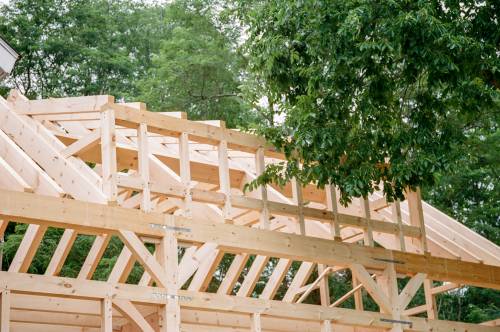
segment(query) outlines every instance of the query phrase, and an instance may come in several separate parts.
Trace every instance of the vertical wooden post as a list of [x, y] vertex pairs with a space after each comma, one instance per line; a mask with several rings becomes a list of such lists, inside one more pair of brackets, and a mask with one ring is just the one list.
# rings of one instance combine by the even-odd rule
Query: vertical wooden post
[[149, 153], [148, 130], [146, 123], [141, 123], [137, 129], [138, 143], [138, 165], [139, 175], [142, 181], [142, 185], [143, 189], [142, 193], [141, 210], [146, 212], [150, 212], [152, 207], [151, 204], [150, 179], [149, 168]]
[[261, 314], [259, 313], [253, 313], [251, 316], [251, 331], [254, 332], [262, 332], [261, 321]]
[[417, 188], [415, 192], [408, 187], [406, 192], [407, 196], [410, 218], [410, 224], [414, 226], [419, 227], [421, 231], [421, 235], [419, 241], [413, 238], [411, 242], [417, 242], [416, 245], [421, 248], [424, 253], [428, 251], [427, 243], [425, 226], [423, 210], [422, 205], [421, 193], [420, 188]]
[[[390, 303], [392, 307], [392, 318], [395, 320], [401, 320], [401, 316], [402, 310], [399, 305], [399, 293], [397, 281], [397, 276], [394, 265], [393, 263], [389, 263], [385, 271], [384, 272], [384, 276], [380, 279], [386, 281], [386, 286], [381, 289], [385, 289]], [[395, 322], [390, 332], [403, 332], [403, 326]]]
[[10, 330], [10, 290], [5, 289], [1, 291], [0, 296], [0, 332], [9, 332]]
[[[262, 201], [262, 209], [260, 213], [260, 227], [269, 231], [270, 227], [269, 219], [270, 217], [268, 205], [268, 200], [267, 185], [261, 185], [259, 189], [260, 193], [259, 194], [260, 198]], [[259, 176], [265, 171], [265, 163], [264, 148], [259, 147], [256, 152], [255, 159], [256, 171], [256, 175]]]
[[364, 231], [364, 243], [365, 245], [373, 247], [374, 246], [373, 233], [373, 228], [371, 220], [369, 201], [368, 198], [360, 198], [360, 201], [361, 209], [364, 215], [366, 223], [366, 227]]
[[[359, 289], [361, 290], [355, 292], [354, 295], [355, 309], [359, 311], [363, 311], [364, 310], [362, 289]], [[352, 285], [353, 289], [357, 287], [360, 283], [357, 279], [353, 273], [352, 276]]]
[[[180, 332], [180, 307], [178, 295], [178, 245], [174, 230], [166, 229], [165, 234], [158, 247], [158, 255], [160, 263], [166, 270], [166, 299], [167, 303], [164, 307], [160, 309], [161, 332]], [[165, 225], [172, 228], [175, 226], [172, 216], [166, 214], [165, 219]]]
[[224, 220], [227, 222], [232, 222], [231, 211], [231, 196], [230, 179], [228, 158], [227, 145], [227, 141], [221, 140], [218, 147], [219, 174], [220, 189], [222, 193], [224, 193], [226, 197], [225, 202], [223, 209]]
[[404, 236], [402, 218], [400, 205], [400, 201], [399, 200], [395, 200], [391, 205], [392, 211], [392, 217], [393, 221], [397, 223], [398, 227], [399, 242], [400, 250], [402, 251], [406, 251], [405, 237]]
[[327, 185], [325, 188], [327, 208], [328, 210], [332, 211], [333, 215], [333, 219], [331, 222], [331, 233], [334, 240], [338, 241], [342, 241], [340, 230], [340, 226], [338, 218], [338, 212], [337, 193], [334, 185]]
[[185, 189], [185, 193], [183, 205], [183, 215], [186, 217], [192, 217], [191, 205], [192, 207], [191, 182], [190, 160], [189, 147], [189, 135], [183, 131], [179, 137], [179, 145], [180, 167], [180, 172], [181, 182]]
[[111, 298], [107, 297], [101, 300], [101, 332], [113, 332], [112, 321], [112, 303]]
[[300, 182], [295, 178], [293, 178], [291, 182], [292, 188], [292, 195], [294, 203], [298, 206], [298, 215], [297, 219], [299, 228], [299, 234], [304, 235], [306, 235], [306, 231], [304, 215], [303, 208], [303, 199], [302, 186]]
[[423, 283], [424, 287], [425, 298], [427, 309], [427, 318], [430, 319], [437, 319], [438, 317], [437, 307], [436, 303], [436, 299], [434, 294], [432, 294], [432, 290], [433, 284], [432, 280], [426, 279], [425, 279]]
[[116, 148], [115, 117], [113, 109], [108, 109], [101, 112], [101, 151], [102, 173], [103, 181], [102, 185], [104, 194], [107, 196], [109, 202], [113, 203], [116, 202], [118, 194], [117, 187], [117, 171]]
[[[320, 297], [321, 305], [324, 306], [328, 307], [330, 304], [329, 280], [329, 273], [327, 273], [322, 279], [319, 284]], [[321, 322], [321, 328], [322, 332], [331, 332], [331, 321], [329, 320], [325, 320]], [[326, 266], [322, 264], [318, 264], [318, 275], [320, 276], [327, 268]]]

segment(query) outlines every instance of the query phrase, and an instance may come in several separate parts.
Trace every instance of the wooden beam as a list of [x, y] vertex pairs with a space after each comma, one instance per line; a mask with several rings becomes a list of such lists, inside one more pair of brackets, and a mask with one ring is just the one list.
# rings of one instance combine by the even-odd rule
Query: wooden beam
[[80, 270], [78, 275], [78, 279], [91, 279], [94, 272], [97, 267], [102, 256], [108, 245], [112, 235], [104, 234], [101, 235], [97, 235], [95, 238], [91, 248]]
[[191, 173], [190, 157], [189, 148], [189, 135], [183, 131], [179, 137], [179, 147], [180, 177], [182, 185], [184, 186], [185, 192], [183, 199], [183, 215], [186, 217], [192, 217], [192, 197], [191, 188], [192, 190]]
[[[179, 291], [180, 301], [181, 306], [186, 309], [192, 309], [222, 311], [231, 311], [236, 307], [240, 313], [249, 314], [259, 312], [263, 315], [281, 317], [296, 320], [331, 320], [341, 325], [388, 329], [392, 327], [391, 323], [383, 320], [392, 319], [391, 315], [382, 314], [374, 312], [358, 312], [351, 309], [331, 308], [316, 305], [284, 303], [280, 301], [274, 301], [197, 292]], [[77, 298], [81, 297], [99, 299], [108, 296], [114, 299], [122, 299], [134, 302], [157, 304], [165, 303], [165, 297], [150, 296], [153, 294], [166, 291], [162, 288], [148, 287], [142, 287], [134, 285], [113, 285], [106, 282], [90, 280], [78, 280], [70, 278], [52, 277], [37, 275], [11, 273], [3, 271], [0, 275], [0, 288], [18, 292]], [[414, 317], [401, 317], [412, 323], [412, 331], [422, 332], [435, 331], [449, 331], [454, 329], [459, 332], [496, 332], [498, 328], [455, 322], [443, 321]]]
[[247, 273], [243, 282], [241, 286], [236, 295], [239, 296], [247, 297], [252, 295], [252, 292], [261, 274], [269, 260], [269, 257], [260, 255], [256, 256], [256, 257]]
[[55, 146], [58, 141], [58, 146], [64, 146], [59, 140], [53, 144], [49, 143], [44, 137], [43, 128], [34, 128], [24, 120], [33, 120], [31, 119], [23, 119], [13, 111], [11, 106], [2, 98], [0, 100], [0, 127], [24, 152], [30, 156], [32, 160], [39, 164], [44, 170], [50, 176], [63, 188], [66, 193], [70, 194], [77, 199], [100, 203], [105, 202], [105, 197], [102, 192], [91, 179], [85, 174], [92, 171], [88, 166], [69, 162], [63, 156]]
[[[170, 229], [165, 231], [165, 235], [162, 239], [159, 248], [159, 259], [165, 272], [165, 279], [162, 280], [165, 285], [166, 291], [166, 304], [160, 313], [163, 318], [163, 325], [161, 328], [161, 332], [180, 332], [181, 319], [180, 314], [180, 305], [178, 293], [180, 286], [178, 282], [179, 276], [178, 251], [178, 243], [174, 231]], [[175, 227], [172, 219], [166, 218], [164, 223], [171, 228]]]
[[101, 300], [101, 332], [113, 332], [112, 319], [112, 303], [111, 298], [107, 297]]
[[2, 175], [0, 178], [0, 187], [7, 188], [11, 190], [29, 192], [34, 192], [34, 189], [14, 170], [0, 155], [0, 172]]
[[309, 277], [314, 267], [314, 263], [308, 262], [302, 262], [289, 287], [283, 298], [283, 302], [294, 302], [298, 294], [298, 290], [302, 287]]
[[296, 178], [292, 178], [292, 197], [293, 201], [297, 206], [297, 215], [295, 216], [298, 224], [298, 233], [302, 235], [306, 235], [305, 219], [304, 214], [304, 204], [303, 199], [302, 186]]
[[156, 259], [148, 250], [144, 245], [144, 244], [134, 232], [126, 230], [120, 230], [119, 233], [120, 237], [129, 250], [132, 252], [135, 257], [141, 264], [144, 268], [159, 285], [166, 287], [166, 283], [167, 277], [164, 270], [160, 265]]
[[415, 295], [418, 290], [422, 285], [425, 279], [426, 275], [422, 273], [418, 273], [409, 280], [409, 281], [399, 295], [398, 300], [397, 306], [401, 310], [405, 310], [408, 305]]
[[[270, 227], [270, 221], [269, 223], [270, 214], [268, 204], [268, 198], [267, 185], [265, 184], [260, 186], [259, 187], [259, 197], [262, 201], [262, 209], [260, 212], [260, 228], [268, 230]], [[264, 172], [266, 167], [265, 163], [264, 148], [261, 147], [257, 149], [255, 156], [255, 162], [256, 176], [261, 176]]]
[[392, 211], [392, 218], [394, 222], [398, 225], [399, 233], [398, 231], [399, 239], [399, 247], [401, 251], [406, 251], [406, 246], [404, 234], [402, 218], [401, 211], [400, 202], [399, 200], [395, 200], [391, 205]]
[[279, 260], [276, 266], [266, 284], [264, 289], [259, 298], [266, 299], [273, 299], [275, 295], [292, 263], [292, 261], [288, 259], [279, 259]]
[[410, 218], [410, 224], [414, 226], [420, 227], [422, 234], [419, 240], [413, 239], [412, 242], [416, 242], [423, 252], [427, 252], [428, 250], [424, 217], [420, 188], [418, 188], [414, 191], [408, 188], [406, 192], [408, 203]]
[[150, 212], [152, 207], [151, 204], [150, 174], [149, 155], [148, 129], [146, 123], [141, 123], [137, 129], [138, 163], [138, 168], [139, 176], [141, 180], [142, 188], [142, 192], [141, 209], [146, 212]]
[[103, 182], [102, 189], [108, 200], [108, 202], [116, 202], [118, 193], [117, 190], [117, 179], [116, 181], [117, 171], [116, 146], [115, 119], [114, 111], [111, 109], [107, 109], [101, 113], [101, 146], [102, 176]]
[[10, 313], [11, 309], [10, 300], [10, 290], [6, 289], [2, 289], [0, 293], [0, 332], [10, 332]]
[[86, 135], [68, 146], [63, 150], [61, 152], [62, 155], [67, 158], [71, 156], [74, 156], [87, 151], [98, 145], [101, 138], [101, 132], [99, 128]]
[[361, 209], [366, 221], [366, 228], [364, 231], [364, 243], [365, 245], [373, 247], [374, 246], [373, 233], [373, 227], [371, 219], [370, 210], [370, 205], [368, 198], [360, 198], [360, 201]]
[[363, 285], [368, 292], [371, 296], [384, 312], [388, 313], [392, 313], [392, 308], [390, 300], [387, 297], [381, 290], [376, 283], [375, 283], [370, 275], [362, 265], [358, 264], [352, 264], [350, 267], [352, 271], [355, 275], [358, 280], [360, 280]]
[[30, 224], [27, 229], [24, 235], [20, 245], [9, 267], [9, 272], [27, 272], [30, 265], [33, 259], [47, 229], [47, 225], [38, 225]]
[[64, 233], [60, 239], [57, 247], [53, 255], [45, 272], [45, 275], [58, 275], [69, 253], [78, 234], [75, 230], [71, 229], [65, 229]]
[[223, 295], [227, 295], [231, 293], [237, 280], [245, 266], [249, 255], [244, 253], [242, 254], [236, 254], [227, 272], [225, 277], [217, 290], [217, 294]]
[[260, 313], [255, 313], [251, 315], [251, 332], [262, 332], [261, 317]]
[[114, 307], [121, 313], [129, 319], [132, 323], [134, 325], [142, 331], [145, 332], [154, 332], [154, 330], [151, 326], [137, 309], [130, 301], [122, 300], [114, 300], [113, 303]]
[[[428, 278], [439, 281], [448, 281], [496, 289], [500, 289], [500, 267], [491, 265], [473, 263], [438, 257], [408, 253], [380, 248], [370, 248], [348, 243], [340, 243], [330, 240], [256, 229], [227, 224], [204, 222], [200, 222], [176, 216], [166, 216], [154, 213], [142, 213], [141, 211], [64, 199], [48, 197], [26, 193], [0, 190], [0, 219], [7, 219], [12, 221], [37, 223], [62, 227], [76, 228], [84, 226], [87, 232], [91, 230], [116, 233], [121, 229], [129, 229], [140, 234], [156, 237], [163, 237], [163, 229], [153, 225], [164, 225], [164, 217], [171, 218], [180, 231], [175, 234], [180, 241], [203, 243], [209, 242], [217, 244], [221, 250], [228, 252], [244, 252], [272, 257], [279, 257], [302, 261], [310, 261], [331, 266], [345, 266], [356, 262], [370, 269], [382, 270], [388, 265], [387, 261], [396, 261], [396, 273], [413, 275], [419, 272], [428, 274]], [[189, 232], [183, 232], [184, 229], [189, 229]]]
[[225, 194], [225, 198], [224, 202], [223, 211], [224, 220], [232, 222], [231, 211], [231, 191], [230, 182], [228, 153], [227, 150], [227, 141], [221, 140], [218, 146], [218, 152], [219, 174], [219, 184], [221, 192]]
[[327, 185], [325, 188], [327, 203], [326, 201], [328, 210], [332, 211], [333, 217], [331, 221], [330, 229], [333, 239], [340, 241], [342, 240], [340, 230], [339, 215], [338, 210], [337, 193], [336, 189], [334, 185]]

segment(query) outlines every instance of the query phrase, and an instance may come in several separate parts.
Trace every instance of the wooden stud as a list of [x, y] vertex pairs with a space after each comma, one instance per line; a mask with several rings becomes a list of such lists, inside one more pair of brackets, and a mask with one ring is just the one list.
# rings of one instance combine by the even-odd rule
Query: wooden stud
[[255, 313], [251, 315], [251, 332], [262, 332], [261, 319], [261, 314], [259, 313]]
[[399, 200], [395, 200], [391, 205], [392, 211], [392, 218], [394, 222], [398, 225], [399, 233], [398, 231], [399, 239], [399, 246], [401, 251], [406, 251], [406, 246], [403, 228], [402, 218], [401, 211], [400, 202]]
[[295, 178], [293, 178], [292, 181], [292, 196], [294, 204], [296, 204], [298, 208], [298, 214], [297, 218], [298, 226], [298, 233], [302, 235], [306, 235], [306, 231], [304, 213], [304, 204], [303, 199], [302, 186], [299, 181]]
[[113, 332], [112, 317], [112, 303], [111, 298], [107, 297], [101, 300], [101, 332]]
[[424, 291], [426, 304], [425, 305], [425, 310], [427, 314], [427, 318], [430, 319], [437, 319], [438, 317], [436, 298], [434, 294], [432, 294], [432, 284], [433, 284], [432, 280], [426, 279], [425, 279], [423, 283], [424, 283]]
[[[270, 224], [269, 220], [270, 218], [270, 214], [268, 204], [268, 200], [267, 185], [260, 185], [259, 188], [259, 197], [262, 201], [262, 209], [260, 212], [260, 227], [267, 230], [270, 229]], [[257, 151], [255, 156], [256, 172], [256, 176], [260, 176], [265, 171], [265, 167], [264, 148], [260, 147]]]
[[370, 207], [368, 198], [360, 198], [361, 209], [365, 218], [366, 224], [366, 228], [364, 231], [364, 244], [368, 246], [373, 247], [374, 246], [373, 233], [373, 227], [370, 214]]
[[134, 325], [142, 331], [145, 332], [154, 332], [154, 330], [151, 326], [137, 309], [130, 301], [122, 300], [113, 300], [113, 304], [117, 310], [129, 319], [132, 323]]
[[[178, 244], [173, 230], [168, 230], [167, 228], [159, 246], [159, 259], [166, 273], [164, 281], [165, 285], [167, 302], [165, 306], [162, 308], [160, 313], [163, 318], [163, 325], [161, 328], [161, 332], [180, 332], [180, 307], [178, 293], [179, 264], [178, 263]], [[167, 226], [174, 227], [173, 219], [166, 215], [164, 223]]]
[[4, 289], [0, 292], [0, 332], [11, 332], [10, 327], [11, 301], [10, 290]]
[[103, 187], [102, 189], [107, 198], [110, 203], [116, 202], [118, 193], [116, 176], [117, 172], [116, 145], [115, 120], [114, 110], [108, 109], [101, 113], [101, 152]]
[[139, 176], [141, 179], [142, 188], [142, 192], [141, 209], [146, 212], [150, 212], [152, 208], [151, 201], [150, 179], [149, 152], [148, 130], [146, 123], [141, 123], [137, 130], [138, 142], [137, 140], [138, 150], [138, 168]]
[[241, 286], [236, 295], [246, 297], [251, 296], [253, 290], [261, 274], [269, 260], [269, 257], [260, 255], [258, 255], [252, 263], [252, 265], [249, 270]]
[[75, 230], [71, 229], [65, 229], [65, 230], [52, 257], [46, 270], [44, 275], [58, 275], [65, 261], [67, 256], [69, 253], [78, 234]]
[[419, 240], [413, 239], [412, 238], [412, 242], [416, 243], [423, 252], [427, 252], [428, 250], [423, 210], [422, 205], [422, 201], [420, 188], [418, 188], [414, 191], [408, 188], [406, 192], [408, 203], [410, 218], [410, 223], [411, 225], [419, 227], [421, 231], [421, 236]]
[[27, 229], [22, 240], [20, 245], [9, 267], [9, 272], [27, 272], [32, 261], [40, 244], [47, 229], [47, 225], [38, 225], [30, 224]]
[[334, 185], [327, 185], [325, 188], [327, 208], [333, 213], [333, 217], [331, 221], [330, 230], [331, 228], [331, 234], [334, 239], [338, 241], [342, 241], [340, 230], [338, 207], [337, 196], [337, 192]]
[[98, 265], [101, 258], [109, 243], [111, 236], [107, 234], [103, 234], [101, 235], [97, 235], [87, 256], [80, 270], [77, 279], [91, 279], [94, 272]]
[[228, 159], [227, 145], [227, 141], [221, 140], [218, 146], [219, 177], [220, 188], [221, 192], [225, 194], [225, 197], [223, 210], [224, 220], [228, 222], [232, 223], [231, 210], [231, 194], [230, 179]]
[[192, 217], [192, 196], [191, 167], [190, 163], [189, 142], [189, 135], [183, 131], [179, 137], [179, 151], [180, 171], [180, 175], [182, 186], [184, 187], [185, 193], [183, 200], [184, 207], [183, 208], [183, 215], [186, 217]]

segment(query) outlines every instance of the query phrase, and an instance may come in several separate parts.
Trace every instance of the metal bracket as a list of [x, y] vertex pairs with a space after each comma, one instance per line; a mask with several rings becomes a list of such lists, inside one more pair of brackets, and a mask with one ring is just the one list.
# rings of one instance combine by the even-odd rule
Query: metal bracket
[[385, 322], [401, 324], [404, 324], [409, 325], [410, 329], [412, 327], [413, 323], [410, 321], [397, 320], [393, 319], [380, 318], [380, 321]]
[[189, 228], [173, 226], [164, 225], [160, 224], [150, 224], [151, 229], [152, 228], [166, 230], [180, 232], [191, 232], [191, 229]]
[[405, 264], [405, 262], [396, 260], [394, 260], [383, 258], [372, 257], [373, 260], [385, 262], [390, 263], [401, 264]]

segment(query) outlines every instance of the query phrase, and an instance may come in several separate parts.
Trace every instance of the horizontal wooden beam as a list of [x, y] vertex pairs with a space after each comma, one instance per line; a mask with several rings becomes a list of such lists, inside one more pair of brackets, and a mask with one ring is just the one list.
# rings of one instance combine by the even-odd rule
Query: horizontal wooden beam
[[160, 237], [164, 235], [167, 218], [172, 218], [176, 228], [176, 236], [181, 241], [197, 243], [211, 242], [218, 244], [219, 249], [228, 252], [257, 254], [266, 256], [313, 262], [330, 266], [347, 266], [356, 262], [368, 269], [383, 270], [390, 264], [394, 263], [397, 273], [411, 275], [421, 272], [426, 274], [432, 280], [452, 282], [496, 289], [500, 289], [500, 267], [437, 257], [402, 252], [380, 248], [370, 248], [354, 244], [337, 242], [330, 240], [272, 231], [261, 230], [242, 226], [204, 222], [171, 215], [167, 216], [155, 213], [145, 213], [135, 210], [61, 198], [48, 197], [27, 193], [0, 190], [0, 217], [9, 220], [77, 229], [93, 230], [116, 234], [120, 229], [127, 229], [141, 235]]
[[[179, 301], [182, 308], [203, 310], [236, 312], [250, 314], [258, 313], [263, 315], [281, 317], [290, 319], [315, 321], [330, 320], [335, 324], [388, 329], [392, 327], [392, 316], [380, 313], [338, 308], [330, 308], [323, 306], [304, 304], [286, 303], [279, 301], [187, 291], [180, 290], [179, 295]], [[110, 298], [135, 302], [154, 304], [165, 304], [168, 298], [165, 288], [149, 287], [125, 284], [111, 284], [106, 282], [89, 280], [79, 280], [68, 278], [5, 272], [0, 272], [0, 288], [8, 290], [15, 294], [20, 293], [38, 295], [43, 295], [82, 299], [97, 299]], [[495, 332], [497, 328], [488, 326], [403, 316], [401, 319], [411, 323], [411, 331], [426, 332], [430, 331], [481, 332]]]

